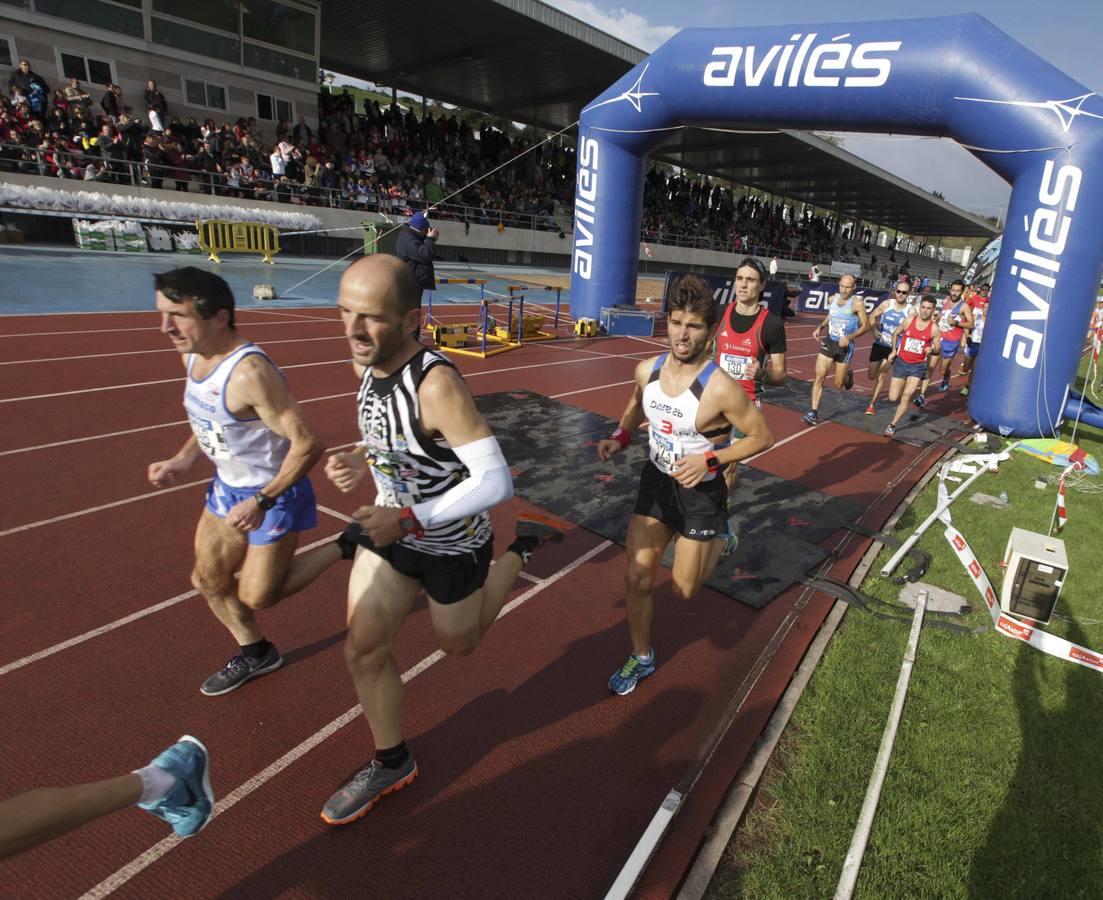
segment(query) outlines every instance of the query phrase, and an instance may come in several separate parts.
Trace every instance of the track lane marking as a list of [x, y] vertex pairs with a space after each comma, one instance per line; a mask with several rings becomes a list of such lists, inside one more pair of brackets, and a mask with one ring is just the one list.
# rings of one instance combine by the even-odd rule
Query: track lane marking
[[[212, 819], [226, 812], [341, 729], [361, 716], [362, 708], [357, 704], [327, 724], [255, 775], [240, 785], [216, 803], [212, 815]], [[100, 900], [110, 894], [177, 846], [183, 839], [170, 834], [82, 895], [80, 900]], [[605, 540], [504, 605], [495, 621], [504, 617], [612, 545], [613, 541]], [[438, 649], [402, 674], [401, 681], [406, 684], [444, 658], [445, 654]]]

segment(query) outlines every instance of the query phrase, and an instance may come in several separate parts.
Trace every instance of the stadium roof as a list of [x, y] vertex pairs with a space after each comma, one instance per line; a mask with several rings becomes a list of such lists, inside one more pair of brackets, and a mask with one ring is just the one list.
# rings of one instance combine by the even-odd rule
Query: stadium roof
[[[536, 0], [418, 0], [412, 3], [353, 0], [322, 0], [321, 65], [345, 75], [395, 86], [401, 90], [556, 131], [576, 121], [582, 108], [648, 54]], [[809, 133], [790, 131], [746, 134], [687, 129], [652, 154], [653, 158], [915, 235], [990, 236], [997, 232], [986, 222]]]

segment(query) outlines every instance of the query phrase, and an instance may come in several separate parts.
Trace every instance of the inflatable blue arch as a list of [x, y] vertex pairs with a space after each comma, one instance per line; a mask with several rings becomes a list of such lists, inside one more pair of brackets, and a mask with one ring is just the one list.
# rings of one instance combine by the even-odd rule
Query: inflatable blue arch
[[1103, 265], [1103, 164], [1103, 100], [977, 15], [943, 18], [744, 29], [688, 29], [680, 32], [583, 109], [579, 127], [571, 293], [572, 315], [598, 318], [602, 306], [634, 302], [646, 156], [683, 126], [866, 131], [952, 137], [1013, 185], [1006, 227], [969, 408], [974, 419], [990, 430], [1018, 436], [1050, 435], [1058, 428], [1079, 359]]

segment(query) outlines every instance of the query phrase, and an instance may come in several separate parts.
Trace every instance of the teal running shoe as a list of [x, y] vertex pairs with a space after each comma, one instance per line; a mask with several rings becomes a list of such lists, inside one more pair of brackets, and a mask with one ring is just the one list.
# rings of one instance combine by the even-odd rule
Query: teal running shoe
[[636, 687], [639, 681], [653, 673], [656, 669], [654, 649], [649, 647], [648, 657], [642, 658], [635, 655], [630, 655], [627, 662], [613, 674], [609, 682], [609, 689], [614, 693], [622, 696], [631, 693]]
[[214, 799], [209, 776], [209, 754], [207, 748], [197, 738], [184, 734], [179, 740], [156, 757], [151, 764], [175, 776], [176, 783], [163, 798], [139, 806], [170, 824], [179, 837], [189, 837], [201, 831], [208, 823], [213, 812]]

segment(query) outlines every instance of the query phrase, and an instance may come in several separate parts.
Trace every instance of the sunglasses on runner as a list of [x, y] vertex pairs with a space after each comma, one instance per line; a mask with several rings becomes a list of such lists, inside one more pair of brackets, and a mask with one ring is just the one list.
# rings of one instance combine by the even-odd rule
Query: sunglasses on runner
[[906, 289], [902, 290], [896, 290], [895, 292], [896, 294], [905, 295], [909, 293], [910, 291]]

